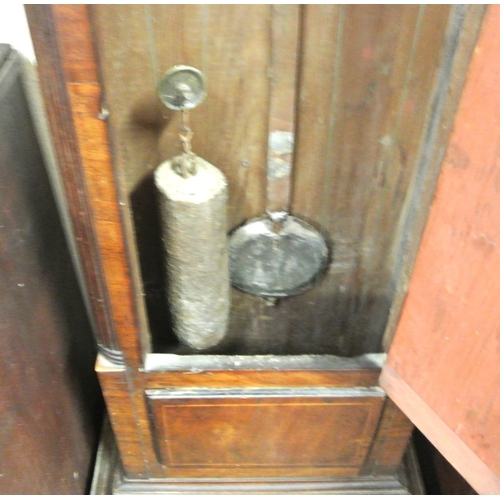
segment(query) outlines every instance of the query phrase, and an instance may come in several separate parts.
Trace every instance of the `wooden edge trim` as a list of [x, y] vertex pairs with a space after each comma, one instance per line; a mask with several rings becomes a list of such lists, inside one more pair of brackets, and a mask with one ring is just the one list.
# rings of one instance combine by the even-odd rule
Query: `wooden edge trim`
[[487, 7], [483, 5], [454, 5], [451, 13], [441, 68], [436, 77], [433, 95], [435, 114], [427, 123], [427, 134], [426, 147], [419, 152], [420, 165], [417, 176], [414, 180], [398, 231], [398, 236], [390, 257], [395, 274], [393, 278], [393, 298], [383, 338], [384, 349], [388, 351], [395, 334], [407, 294], [410, 279], [425, 228], [431, 204], [436, 188], [442, 164], [451, 135], [455, 118], [467, 78], [469, 65], [480, 34]]
[[[38, 60], [38, 70], [65, 192], [89, 297], [96, 324], [96, 334], [99, 350], [112, 361], [134, 367], [142, 367], [144, 339], [139, 335], [140, 328], [123, 227], [123, 211], [119, 203], [106, 124], [98, 117], [101, 86], [98, 80], [98, 66], [92, 38], [92, 30], [89, 5], [27, 5], [26, 10]], [[75, 81], [81, 79], [88, 83], [80, 83]]]
[[453, 431], [416, 393], [388, 364], [383, 368], [380, 380], [380, 384], [389, 396], [393, 400], [415, 425], [450, 462], [456, 469], [470, 484], [479, 494], [500, 494], [500, 479]]
[[411, 422], [390, 398], [386, 397], [382, 411], [378, 427], [372, 442], [369, 452], [366, 457], [364, 465], [362, 469], [363, 474], [378, 476], [395, 473], [400, 465], [404, 454], [409, 444], [414, 426]]
[[81, 166], [81, 161], [62, 64], [57, 32], [55, 27], [52, 5], [26, 5], [25, 8], [38, 62], [38, 71], [41, 89], [54, 143], [60, 173], [71, 219], [72, 226], [94, 317], [96, 322], [96, 333], [99, 350], [116, 362], [122, 362], [122, 355], [107, 307], [109, 300], [102, 277], [102, 272], [88, 199]]

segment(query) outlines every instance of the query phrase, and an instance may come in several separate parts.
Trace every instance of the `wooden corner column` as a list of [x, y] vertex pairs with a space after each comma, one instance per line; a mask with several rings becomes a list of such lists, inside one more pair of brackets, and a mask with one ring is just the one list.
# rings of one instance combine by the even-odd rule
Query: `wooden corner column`
[[75, 235], [97, 328], [96, 333], [98, 346], [105, 355], [116, 362], [138, 367], [143, 360], [132, 294], [131, 277], [123, 233], [119, 199], [112, 166], [105, 122], [101, 113], [101, 89], [93, 46], [88, 5], [27, 5], [26, 10], [36, 52], [42, 89]]

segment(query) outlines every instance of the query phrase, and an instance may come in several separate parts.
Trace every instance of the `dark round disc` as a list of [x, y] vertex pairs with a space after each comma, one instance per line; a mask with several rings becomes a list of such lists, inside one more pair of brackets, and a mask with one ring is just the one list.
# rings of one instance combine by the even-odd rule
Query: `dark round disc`
[[281, 229], [277, 234], [273, 229], [273, 222], [267, 217], [253, 219], [238, 228], [231, 234], [229, 242], [229, 253], [231, 280], [233, 285], [245, 292], [264, 297], [284, 297], [298, 294], [310, 288], [325, 269], [328, 259], [328, 248], [322, 236], [311, 226], [305, 222], [292, 216], [288, 216], [282, 225]]

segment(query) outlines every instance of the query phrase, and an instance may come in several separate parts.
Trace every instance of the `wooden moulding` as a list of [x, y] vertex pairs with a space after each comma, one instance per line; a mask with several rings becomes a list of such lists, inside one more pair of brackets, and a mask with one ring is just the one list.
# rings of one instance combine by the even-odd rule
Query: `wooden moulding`
[[408, 446], [403, 461], [395, 474], [376, 477], [368, 475], [356, 478], [335, 478], [297, 479], [289, 478], [285, 480], [261, 479], [221, 479], [217, 480], [167, 479], [134, 480], [126, 477], [121, 467], [113, 434], [107, 420], [104, 425], [96, 465], [91, 494], [95, 495], [151, 493], [214, 494], [236, 494], [240, 493], [267, 494], [291, 493], [314, 494], [320, 493], [327, 494], [360, 494], [367, 493], [390, 494], [424, 494], [424, 491], [415, 454], [412, 445]]
[[[377, 475], [387, 477], [395, 473], [405, 449], [412, 426], [408, 420], [386, 397], [377, 385], [384, 356], [364, 356], [353, 360], [324, 356], [300, 356], [287, 362], [286, 358], [262, 356], [257, 367], [255, 357], [220, 357], [219, 363], [201, 356], [194, 360], [189, 357], [166, 355], [161, 357], [170, 359], [170, 370], [160, 369], [157, 359], [135, 375], [134, 389], [128, 393], [126, 386], [126, 371], [99, 357], [97, 369], [125, 470], [129, 479], [201, 478], [296, 477], [359, 477]], [[239, 463], [255, 459], [255, 439], [248, 439], [247, 433], [255, 433], [257, 428], [262, 435], [261, 443], [280, 451], [280, 462], [273, 465], [271, 456], [262, 455], [262, 463], [246, 467]], [[323, 448], [312, 444], [307, 462], [301, 465], [296, 461], [302, 456], [301, 451], [311, 440], [308, 431], [319, 428], [337, 444], [328, 447], [327, 456], [323, 456]], [[224, 451], [226, 461], [234, 466], [214, 465], [210, 462]], [[187, 464], [193, 457], [184, 456], [192, 449], [204, 464]], [[315, 432], [316, 439], [323, 434]]]
[[122, 227], [119, 198], [117, 194], [105, 124], [101, 119], [101, 91], [93, 46], [88, 5], [27, 5], [26, 10], [36, 50], [43, 95], [45, 102], [78, 248], [97, 326], [97, 341], [102, 352], [116, 362], [124, 361], [130, 366], [139, 366], [142, 361], [141, 341], [146, 349], [148, 340], [141, 336], [132, 295], [133, 288]]

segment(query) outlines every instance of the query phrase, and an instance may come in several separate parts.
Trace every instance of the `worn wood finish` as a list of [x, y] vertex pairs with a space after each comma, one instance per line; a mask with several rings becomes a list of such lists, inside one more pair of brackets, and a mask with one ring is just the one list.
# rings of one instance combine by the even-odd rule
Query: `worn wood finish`
[[[209, 352], [263, 354], [329, 353], [350, 355], [379, 350], [391, 303], [391, 269], [386, 258], [397, 241], [397, 225], [412, 177], [418, 168], [427, 125], [433, 116], [433, 102], [452, 6], [308, 6], [301, 7], [301, 45], [297, 111], [298, 123], [292, 212], [316, 225], [327, 237], [333, 249], [333, 261], [327, 276], [311, 291], [282, 301], [277, 308], [268, 308], [261, 299], [234, 291], [230, 330], [224, 343]], [[179, 118], [162, 109], [154, 92], [162, 71], [176, 63], [192, 64], [205, 72], [208, 78], [208, 99], [192, 113], [195, 151], [223, 170], [230, 183], [230, 227], [264, 211], [267, 126], [270, 108], [267, 69], [271, 61], [272, 13], [270, 6], [152, 6], [94, 6], [92, 10], [97, 41], [118, 173], [130, 198], [150, 323], [157, 350], [185, 351], [174, 346], [168, 332], [168, 319], [155, 304], [162, 304], [161, 249], [151, 173], [161, 160], [178, 152], [177, 127]]]
[[71, 114], [64, 73], [51, 7], [39, 5], [26, 5], [26, 11], [38, 61], [38, 71], [42, 82], [41, 89], [43, 94], [64, 188], [78, 249], [81, 256], [82, 267], [89, 293], [92, 298], [91, 304], [96, 322], [100, 345], [115, 359], [121, 359], [120, 347], [111, 321], [105, 289], [105, 284], [100, 276], [101, 267], [99, 252], [95, 235], [92, 229], [92, 217], [86, 192], [81, 163], [78, 153], [77, 141]]
[[0, 250], [0, 363], [1, 369], [0, 402], [1, 425], [0, 436], [0, 494], [5, 495], [82, 495], [86, 493], [98, 437], [102, 407], [102, 400], [93, 368], [95, 352], [91, 326], [89, 322], [39, 143], [33, 124], [28, 99], [33, 97], [23, 90], [23, 58], [7, 45], [0, 45]]
[[[371, 390], [289, 390], [272, 390], [238, 389], [232, 392], [196, 389], [186, 390], [146, 391], [152, 412], [153, 424], [158, 437], [159, 459], [167, 468], [169, 477], [278, 477], [355, 476], [366, 457], [383, 405], [384, 393]], [[314, 436], [302, 431], [304, 428], [315, 428]]]
[[99, 356], [96, 366], [110, 421], [117, 439], [117, 444], [120, 451], [120, 456], [124, 467], [130, 477], [147, 477], [149, 470], [149, 460], [142, 444], [142, 437], [136, 417], [136, 411], [127, 380], [126, 368], [110, 363], [106, 358]]
[[[296, 124], [296, 100], [300, 39], [300, 5], [273, 5], [271, 17], [271, 37], [270, 46], [271, 58], [269, 71], [270, 77], [270, 97], [268, 127], [268, 143], [266, 205], [266, 212], [289, 212], [291, 203], [291, 189], [292, 171], [294, 162], [293, 153], [289, 155], [280, 154], [271, 147], [271, 141], [272, 135], [280, 132], [295, 134]], [[273, 171], [273, 163], [276, 159], [281, 162], [289, 162], [290, 172], [283, 171], [279, 175]]]
[[[146, 403], [145, 390], [164, 390], [168, 387], [174, 390], [192, 390], [196, 388], [221, 388], [226, 391], [230, 388], [239, 388], [249, 390], [259, 388], [286, 393], [286, 387], [295, 387], [310, 390], [315, 387], [329, 387], [333, 390], [348, 390], [353, 387], [364, 387], [368, 389], [375, 386], [380, 373], [380, 367], [330, 370], [257, 370], [247, 371], [210, 369], [199, 371], [186, 369], [175, 371], [142, 371], [131, 375], [125, 368], [112, 364], [100, 355], [96, 367], [111, 421], [127, 476], [131, 478], [166, 477], [165, 469], [157, 462], [154, 444], [156, 434], [152, 432], [153, 424], [150, 410]], [[272, 426], [262, 426], [269, 432], [274, 432]]]
[[392, 494], [425, 494], [419, 474], [419, 469], [414, 450], [411, 445], [408, 449], [403, 462], [396, 475], [379, 477], [343, 478], [290, 479], [286, 481], [276, 481], [272, 479], [210, 480], [194, 480], [184, 479], [182, 483], [175, 479], [154, 480], [144, 481], [127, 479], [120, 470], [118, 454], [111, 430], [109, 425], [105, 425], [100, 445], [91, 493], [103, 495], [116, 494], [162, 493], [207, 494], [275, 494], [284, 493], [291, 494], [295, 493], [312, 494], [316, 493], [331, 494], [361, 494], [365, 493]]
[[161, 389], [163, 387], [262, 387], [371, 387], [376, 386], [380, 370], [385, 360], [385, 355], [365, 356], [358, 358], [346, 359], [329, 356], [307, 356], [285, 357], [263, 356], [259, 357], [247, 356], [177, 356], [157, 354], [152, 354], [147, 357], [143, 376], [148, 387]]
[[156, 435], [152, 432], [149, 411], [146, 405], [144, 392], [147, 386], [144, 378], [138, 373], [132, 373], [124, 367], [114, 364], [102, 356], [98, 356], [96, 368], [108, 410], [110, 420], [115, 434], [123, 465], [128, 477], [137, 478], [164, 477], [163, 468], [156, 459], [155, 447]]
[[441, 67], [431, 107], [436, 110], [434, 117], [429, 121], [425, 132], [427, 139], [423, 141], [419, 158], [419, 165], [412, 177], [407, 194], [398, 222], [397, 234], [387, 262], [391, 272], [389, 287], [389, 294], [392, 298], [390, 314], [384, 335], [384, 350], [387, 351], [392, 340], [406, 295], [409, 280], [428, 214], [428, 209], [434, 196], [435, 188], [453, 124], [455, 114], [462, 92], [470, 60], [478, 38], [486, 7], [481, 5], [454, 6], [444, 50], [446, 63]]
[[401, 462], [404, 453], [408, 446], [408, 437], [413, 430], [413, 426], [411, 422], [400, 410], [393, 401], [387, 398], [384, 407], [373, 443], [362, 470], [362, 473], [367, 475], [380, 476], [393, 473]]
[[[130, 478], [165, 478], [165, 469], [157, 460], [145, 391], [198, 386], [199, 390], [260, 387], [285, 392], [296, 384], [304, 391], [320, 385], [334, 389], [371, 382], [377, 370], [262, 370], [142, 371], [143, 358], [149, 359], [149, 335], [141, 292], [146, 294], [147, 313], [155, 351], [190, 355], [189, 349], [177, 346], [168, 331], [168, 316], [154, 305], [163, 302], [162, 261], [151, 172], [161, 160], [177, 151], [177, 117], [162, 109], [155, 94], [156, 83], [164, 70], [177, 62], [197, 66], [209, 76], [209, 98], [192, 114], [196, 152], [222, 169], [230, 181], [231, 227], [264, 210], [267, 138], [270, 104], [268, 68], [271, 60], [271, 6], [32, 6], [45, 22], [34, 29], [42, 48], [50, 47], [47, 57], [38, 48], [43, 77], [48, 83], [47, 97], [60, 158], [66, 161], [66, 190], [81, 192], [72, 204], [74, 223], [82, 232], [82, 254], [89, 256], [87, 273], [96, 309], [103, 307], [109, 313], [97, 315], [104, 333], [117, 331], [116, 344], [124, 353], [128, 368], [97, 365], [122, 451]], [[225, 342], [205, 354], [337, 354], [349, 356], [379, 350], [394, 291], [394, 253], [408, 236], [400, 227], [419, 191], [413, 187], [436, 157], [432, 141], [446, 139], [446, 134], [427, 132], [450, 122], [442, 91], [462, 65], [452, 62], [463, 25], [456, 21], [468, 9], [446, 6], [308, 6], [301, 6], [301, 44], [297, 110], [298, 128], [292, 212], [316, 225], [327, 236], [334, 253], [329, 272], [314, 289], [269, 308], [261, 299], [234, 291], [230, 331]], [[408, 423], [388, 401], [357, 474], [388, 474], [396, 466], [409, 430]], [[114, 172], [104, 123], [97, 115], [108, 115]], [[97, 42], [99, 65], [90, 41], [94, 34]], [[69, 172], [84, 172], [76, 183]], [[471, 48], [473, 35], [459, 50]], [[90, 213], [83, 225], [78, 212]], [[55, 111], [56, 103], [63, 102], [64, 111]]]
[[[415, 157], [420, 146], [420, 137], [428, 117], [432, 86], [441, 58], [449, 11], [447, 6], [307, 6], [305, 12], [299, 107], [299, 124], [293, 212], [316, 222], [329, 236], [334, 258], [327, 275], [307, 296], [308, 307], [299, 307], [299, 299], [289, 307], [301, 313], [290, 312], [296, 324], [313, 331], [314, 338], [323, 337], [322, 346], [335, 345], [338, 352], [347, 355], [379, 349], [390, 300], [385, 288], [388, 276], [385, 259], [394, 239], [393, 230], [403, 202], [409, 177], [416, 167]], [[325, 31], [317, 29], [318, 23], [325, 23]], [[405, 132], [409, 125], [412, 129], [412, 137]], [[423, 80], [425, 85], [417, 86]]]
[[500, 7], [490, 6], [487, 12], [482, 31], [472, 60], [439, 180], [436, 194], [415, 266], [407, 298], [382, 380], [389, 393], [425, 434], [479, 493], [500, 493], [500, 469], [498, 419], [500, 404], [498, 385], [500, 378], [500, 352], [498, 348], [498, 329], [500, 322], [496, 300], [499, 292], [498, 223], [500, 215], [498, 205], [500, 126], [499, 74], [493, 62], [500, 57], [500, 41], [497, 35], [500, 25]]
[[[168, 334], [169, 318], [164, 311], [167, 300], [164, 294], [160, 229], [152, 172], [160, 162], [180, 152], [178, 137], [179, 115], [163, 108], [156, 95], [156, 85], [163, 72], [171, 66], [181, 63], [198, 67], [206, 74], [208, 83], [208, 98], [202, 105], [191, 113], [194, 151], [224, 172], [230, 184], [228, 210], [229, 228], [264, 211], [267, 131], [262, 125], [267, 121], [268, 74], [270, 6], [99, 6], [92, 7], [107, 106], [110, 111], [110, 128], [114, 145], [115, 161], [129, 197], [134, 219], [134, 230], [129, 232], [129, 239], [136, 239], [151, 331], [160, 345], [158, 349], [165, 350], [165, 344], [176, 340]], [[244, 295], [236, 293], [233, 299], [240, 323], [250, 323], [253, 311], [244, 307]]]
[[[393, 475], [400, 462], [411, 428], [406, 418], [389, 401], [385, 402], [385, 394], [374, 388], [381, 370], [365, 361], [366, 367], [347, 367], [327, 370], [320, 367], [325, 360], [317, 360], [317, 369], [302, 370], [278, 369], [229, 370], [216, 367], [197, 369], [194, 361], [191, 369], [165, 370], [158, 361], [146, 363], [146, 370], [129, 377], [124, 369], [110, 363], [100, 356], [97, 368], [123, 462], [129, 478], [206, 477], [252, 477], [256, 475], [276, 477], [319, 476], [323, 477], [385, 475]], [[259, 416], [264, 419], [257, 427], [267, 434], [260, 442], [269, 444], [274, 438], [278, 447], [289, 441], [291, 455], [304, 448], [300, 441], [309, 442], [309, 428], [317, 428], [319, 424], [304, 425], [308, 416], [323, 421], [325, 435], [339, 444], [337, 429], [342, 429], [345, 448], [342, 454], [337, 447], [339, 462], [334, 466], [322, 463], [321, 457], [304, 468], [298, 464], [292, 469], [279, 464], [274, 467], [261, 466], [258, 471], [241, 463], [242, 457], [228, 444], [211, 439], [219, 426], [232, 421], [239, 437], [236, 441], [254, 457], [262, 456], [254, 450], [255, 438], [246, 439], [244, 433], [255, 433], [255, 423], [247, 425], [247, 419]], [[207, 456], [222, 455], [234, 462], [233, 467], [171, 467], [157, 455], [165, 445], [166, 433], [173, 433], [179, 440], [192, 439], [202, 432], [197, 441]], [[203, 431], [197, 412], [202, 399], [210, 406], [212, 400], [220, 403], [208, 410], [210, 418], [206, 423], [209, 427]], [[176, 451], [189, 454], [195, 445], [177, 442]], [[247, 405], [251, 397], [266, 406], [262, 411]], [[320, 405], [309, 415], [308, 407], [302, 408], [302, 403]], [[171, 411], [165, 423], [162, 413], [165, 403]], [[289, 440], [284, 440], [283, 433], [288, 429], [294, 429]], [[346, 430], [347, 425], [352, 425], [352, 437]], [[351, 460], [357, 448], [356, 466]], [[357, 407], [360, 398], [367, 406]], [[356, 430], [359, 424], [365, 429], [362, 433]], [[196, 423], [192, 428], [187, 425], [191, 420]], [[152, 405], [146, 403], [146, 393]], [[226, 403], [232, 405], [226, 413]]]
[[142, 361], [142, 347], [147, 348], [148, 338], [140, 334], [135, 306], [132, 299], [134, 288], [130, 279], [130, 272], [122, 229], [120, 211], [110, 157], [105, 124], [99, 119], [101, 94], [92, 42], [91, 29], [87, 5], [59, 5], [55, 6], [29, 6], [27, 12], [30, 19], [38, 57], [40, 61], [39, 69], [53, 134], [58, 153], [65, 190], [69, 195], [69, 206], [86, 277], [91, 295], [91, 300], [98, 325], [99, 340], [104, 352], [116, 360], [123, 355], [130, 366], [139, 366]]
[[290, 370], [279, 370], [273, 371], [269, 370], [259, 371], [255, 370], [249, 371], [245, 370], [231, 371], [212, 371], [208, 373], [184, 372], [149, 373], [144, 376], [148, 387], [154, 388], [173, 387], [214, 387], [224, 388], [237, 386], [242, 387], [284, 387], [288, 386], [299, 387], [309, 387], [313, 386], [328, 387], [368, 387], [376, 385], [380, 372], [377, 368], [372, 370], [320, 371]]
[[[360, 367], [342, 368], [326, 370], [319, 365], [326, 362], [320, 359], [316, 370], [265, 369], [243, 370], [231, 370], [216, 368], [196, 370], [194, 362], [192, 369], [177, 370], [153, 369], [160, 366], [159, 361], [146, 363], [147, 370], [129, 377], [124, 369], [112, 364], [100, 356], [97, 368], [111, 420], [128, 478], [205, 477], [248, 477], [256, 475], [256, 470], [240, 464], [236, 473], [232, 467], [191, 467], [187, 470], [162, 466], [158, 448], [164, 446], [165, 432], [170, 433], [175, 428], [174, 435], [188, 439], [198, 431], [186, 425], [192, 419], [199, 423], [196, 414], [197, 402], [216, 392], [216, 400], [231, 403], [234, 411], [225, 412], [225, 403], [213, 408], [212, 428], [233, 419], [239, 433], [255, 432], [255, 425], [246, 426], [248, 396], [265, 402], [271, 396], [271, 415], [264, 409], [264, 421], [257, 426], [270, 435], [261, 441], [269, 444], [272, 434], [283, 444], [282, 429], [294, 428], [292, 441], [310, 440], [308, 429], [318, 425], [305, 425], [300, 403], [290, 410], [289, 402], [303, 393], [303, 403], [311, 398], [319, 404], [321, 416], [313, 414], [329, 427], [324, 432], [337, 440], [337, 429], [342, 428], [346, 448], [338, 457], [344, 457], [335, 467], [311, 462], [309, 468], [296, 467], [292, 470], [279, 467], [259, 469], [259, 475], [289, 477], [300, 475], [332, 477], [372, 475], [377, 471], [383, 475], [393, 474], [399, 464], [411, 428], [404, 416], [385, 400], [385, 395], [374, 388], [381, 368], [369, 367], [369, 361], [359, 361]], [[236, 463], [242, 458], [229, 446], [210, 440], [208, 435], [198, 439], [207, 454], [219, 454], [217, 446]], [[182, 419], [178, 420], [174, 411], [174, 421], [163, 424], [162, 405], [180, 397]], [[325, 397], [335, 398], [330, 403], [339, 403], [340, 399], [347, 397], [340, 407], [323, 407]], [[241, 446], [254, 448], [254, 439], [246, 439], [240, 435]], [[357, 447], [356, 467], [345, 457]], [[356, 414], [359, 397], [369, 406], [360, 408], [361, 414]], [[362, 433], [355, 431], [362, 420], [368, 425]], [[351, 422], [353, 435], [349, 437], [345, 431], [347, 422]], [[178, 445], [177, 451], [190, 450], [193, 446]], [[146, 392], [153, 404], [149, 407], [146, 402]], [[292, 451], [304, 448], [290, 444]], [[365, 402], [366, 391], [372, 395]], [[341, 424], [338, 418], [347, 419]], [[281, 425], [275, 424], [276, 417]]]

